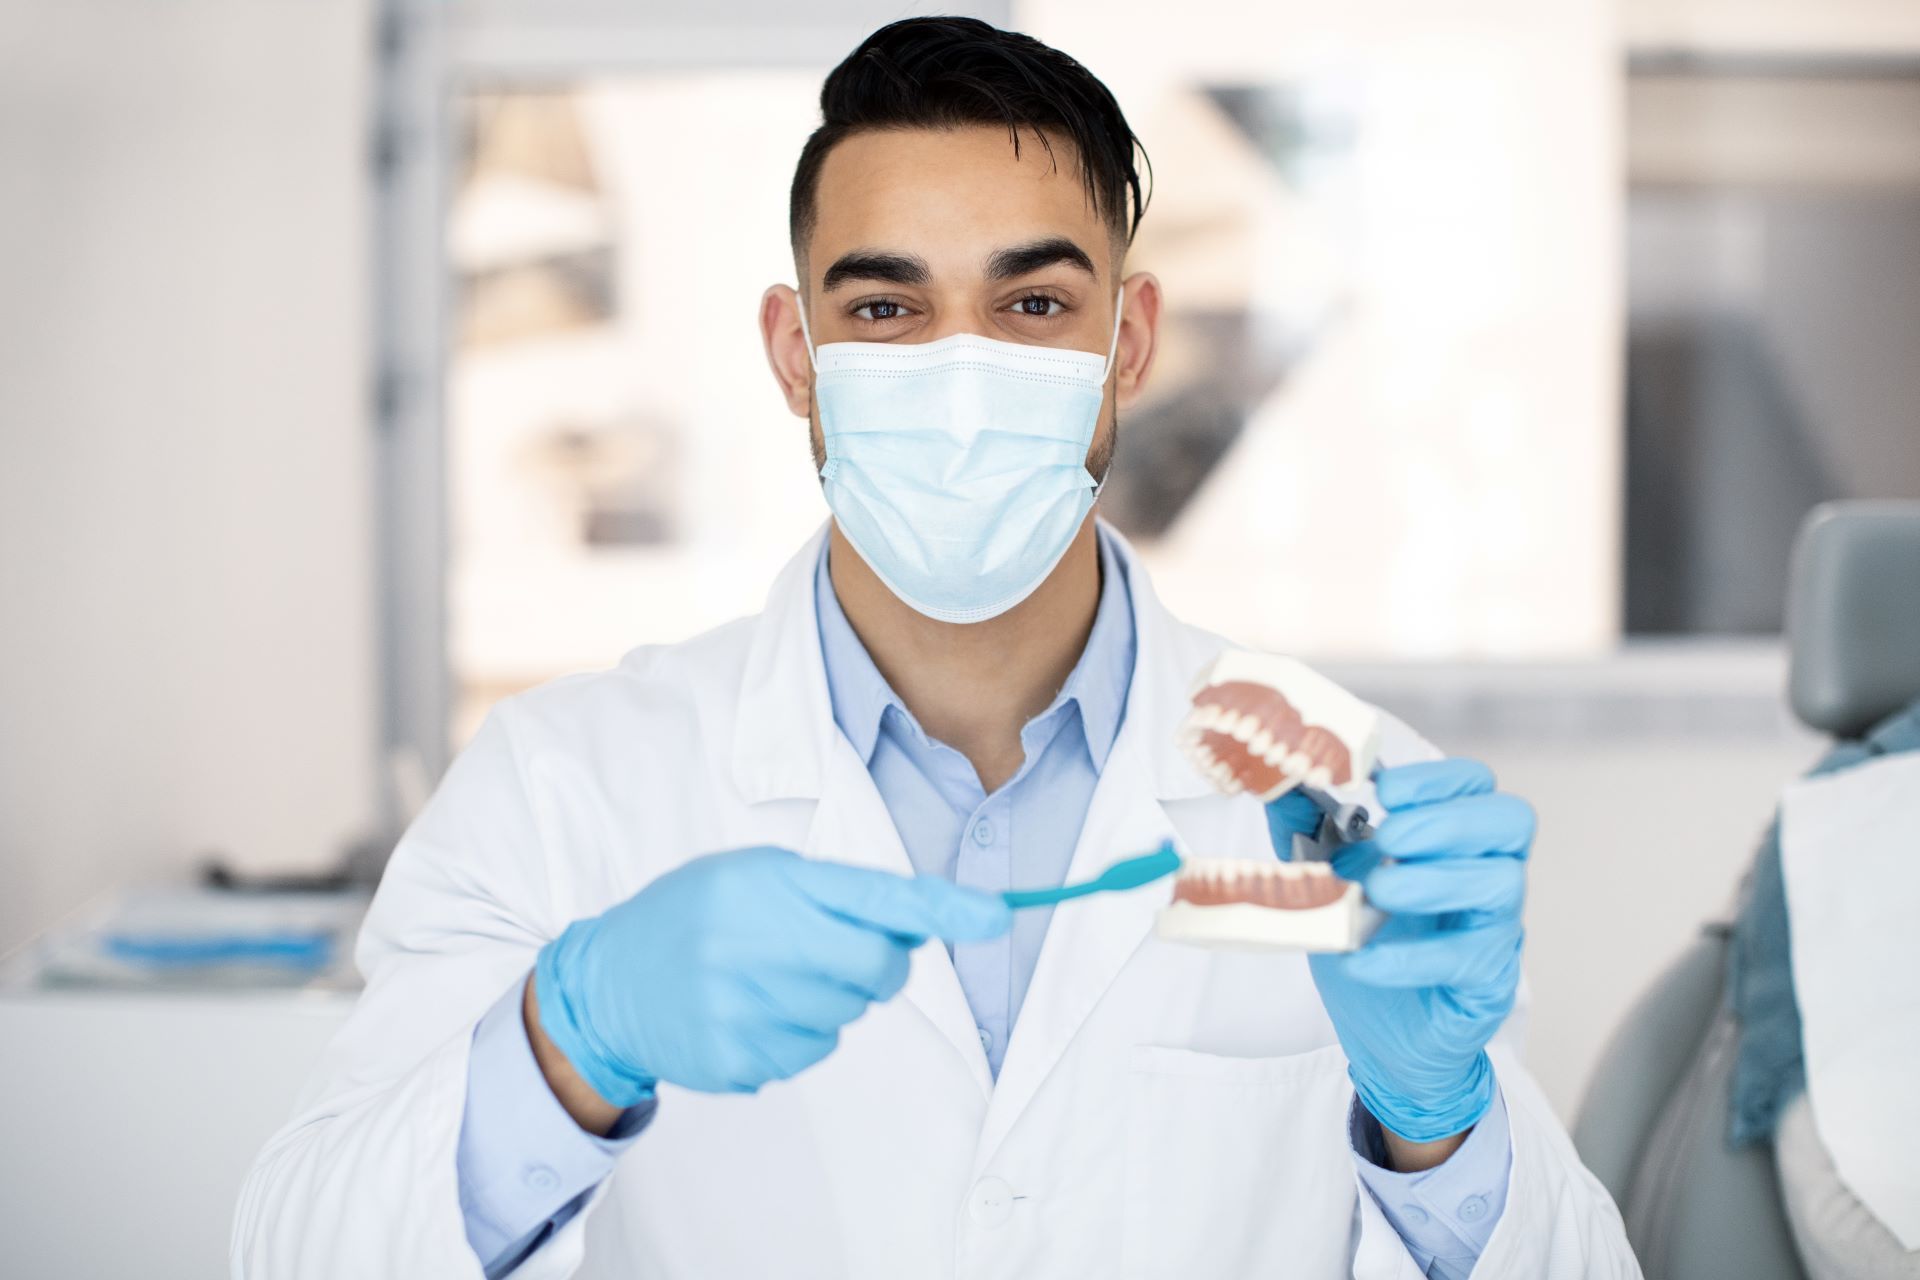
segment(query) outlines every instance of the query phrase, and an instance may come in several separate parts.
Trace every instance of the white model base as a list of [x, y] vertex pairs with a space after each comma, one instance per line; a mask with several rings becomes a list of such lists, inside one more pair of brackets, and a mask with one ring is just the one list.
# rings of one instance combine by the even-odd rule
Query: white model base
[[1340, 899], [1324, 906], [1304, 909], [1275, 908], [1248, 903], [1202, 905], [1176, 900], [1159, 911], [1154, 932], [1163, 940], [1191, 945], [1239, 949], [1303, 950], [1313, 952], [1341, 952], [1359, 949], [1372, 935], [1383, 919], [1382, 913], [1365, 902], [1360, 886], [1354, 883]]

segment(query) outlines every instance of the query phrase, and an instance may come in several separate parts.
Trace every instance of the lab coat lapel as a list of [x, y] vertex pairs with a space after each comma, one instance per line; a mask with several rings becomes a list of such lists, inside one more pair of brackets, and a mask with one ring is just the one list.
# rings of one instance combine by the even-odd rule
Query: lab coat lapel
[[[866, 866], [904, 876], [916, 874], [897, 831], [870, 774], [844, 736], [837, 736], [825, 767], [825, 783], [806, 841], [805, 855]], [[983, 1097], [991, 1092], [992, 1082], [971, 1011], [947, 947], [936, 939], [914, 950], [908, 982], [901, 993], [960, 1054]]]
[[[1014, 1027], [1003, 1066], [992, 1095], [977, 1156], [977, 1170], [985, 1167], [1092, 1011], [1151, 930], [1158, 907], [1166, 900], [1163, 889], [1152, 887], [1131, 892], [1099, 894], [1060, 905], [1053, 913], [1029, 989]], [[1091, 878], [1116, 860], [1152, 849], [1175, 835], [1170, 819], [1156, 799], [1140, 752], [1122, 736], [1101, 776], [1071, 862], [1068, 883]]]
[[[734, 780], [744, 800], [753, 804], [796, 799], [816, 801], [802, 851], [807, 856], [863, 865], [909, 877], [915, 873], [891, 817], [864, 763], [834, 722], [819, 637], [813, 578], [827, 530], [824, 525], [780, 572], [750, 640], [734, 714], [732, 765]], [[991, 1078], [973, 1019], [948, 950], [936, 941], [916, 949], [903, 995], [960, 1054], [983, 1096], [991, 1090]]]
[[[1162, 802], [1214, 794], [1211, 787], [1186, 760], [1175, 740], [1176, 727], [1185, 714], [1192, 679], [1224, 644], [1219, 638], [1178, 623], [1160, 605], [1142, 566], [1122, 538], [1118, 550], [1127, 569], [1136, 640], [1135, 666], [1122, 725], [1098, 783], [1066, 876], [1069, 883], [1093, 878], [1115, 861], [1150, 851], [1169, 838], [1185, 856]], [[1097, 895], [1063, 904], [1055, 910], [991, 1100], [978, 1153], [978, 1168], [984, 1168], [1086, 1020], [1150, 932], [1159, 906], [1167, 899], [1164, 885], [1125, 893]]]

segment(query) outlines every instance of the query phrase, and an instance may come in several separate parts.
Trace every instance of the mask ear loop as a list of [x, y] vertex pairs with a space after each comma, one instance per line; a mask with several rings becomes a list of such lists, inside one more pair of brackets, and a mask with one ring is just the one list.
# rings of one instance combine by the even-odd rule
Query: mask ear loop
[[[1107, 379], [1111, 375], [1117, 354], [1118, 338], [1124, 313], [1124, 285], [1116, 293], [1116, 318], [1106, 362], [1100, 382], [1103, 389]], [[1111, 462], [1106, 472], [1093, 485], [1093, 498], [1098, 499], [1111, 473]]]
[[803, 341], [806, 347], [810, 365], [817, 377], [819, 372], [809, 331], [806, 302], [796, 293], [796, 303], [803, 335]]
[[1124, 285], [1116, 293], [1116, 319], [1101, 380], [1103, 386], [1112, 372], [1117, 353], [1117, 344], [1124, 313]]

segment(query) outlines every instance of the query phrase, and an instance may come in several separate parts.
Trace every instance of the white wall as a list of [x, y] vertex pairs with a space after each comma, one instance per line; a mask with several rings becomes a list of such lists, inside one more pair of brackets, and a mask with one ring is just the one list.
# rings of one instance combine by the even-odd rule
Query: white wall
[[224, 847], [256, 866], [318, 864], [371, 815], [374, 738], [364, 295], [366, 4], [185, 0], [155, 6], [94, 0], [0, 0], [0, 951], [118, 878], [186, 866], [201, 849]]
[[1794, 56], [1854, 55], [1893, 56], [1920, 50], [1920, 10], [1908, 0], [1776, 0], [1762, 5], [1743, 0], [1619, 0], [1620, 33], [1624, 41], [1636, 49], [1686, 51], [1713, 54], [1784, 54]]

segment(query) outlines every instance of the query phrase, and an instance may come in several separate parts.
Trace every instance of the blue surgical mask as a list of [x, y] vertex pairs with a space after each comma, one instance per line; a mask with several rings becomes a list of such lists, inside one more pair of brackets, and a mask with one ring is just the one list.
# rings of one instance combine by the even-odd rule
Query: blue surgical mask
[[926, 617], [959, 624], [984, 620], [1008, 611], [1038, 588], [1064, 555], [1104, 483], [1084, 467], [1118, 344], [1119, 297], [1108, 356], [963, 334], [920, 345], [848, 342], [809, 346], [826, 457], [820, 474], [828, 505], [847, 540], [895, 595]]

